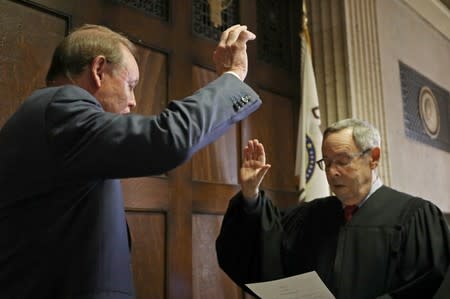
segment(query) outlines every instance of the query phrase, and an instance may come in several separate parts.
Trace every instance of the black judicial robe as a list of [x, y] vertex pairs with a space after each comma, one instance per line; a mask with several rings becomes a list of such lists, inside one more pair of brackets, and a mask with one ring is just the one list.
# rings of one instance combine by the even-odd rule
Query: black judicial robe
[[245, 289], [244, 284], [270, 280], [313, 271], [317, 273], [337, 299], [403, 298], [408, 299], [418, 298], [423, 299], [431, 298], [439, 287], [450, 263], [450, 238], [448, 226], [440, 210], [430, 202], [383, 186], [374, 193], [354, 215], [351, 221], [345, 224], [341, 202], [334, 196], [318, 199], [308, 203], [304, 203], [290, 211], [282, 214], [262, 191], [254, 207], [248, 207], [240, 192], [232, 199], [223, 221], [222, 227], [216, 243], [217, 255], [220, 267], [230, 276], [232, 280]]
[[443, 282], [438, 290], [434, 296], [433, 299], [449, 299], [450, 295], [450, 266], [449, 268], [446, 275], [445, 276]]

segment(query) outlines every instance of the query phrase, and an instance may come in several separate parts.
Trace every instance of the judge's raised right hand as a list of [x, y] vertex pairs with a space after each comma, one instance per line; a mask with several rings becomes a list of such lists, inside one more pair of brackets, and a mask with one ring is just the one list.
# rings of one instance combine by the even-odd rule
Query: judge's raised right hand
[[241, 188], [244, 198], [249, 200], [256, 199], [258, 195], [259, 191], [259, 187], [264, 177], [271, 165], [266, 163], [266, 157], [263, 144], [256, 139], [252, 139], [254, 140], [249, 140], [247, 146], [244, 147], [243, 152], [243, 163], [240, 169], [239, 177]]
[[246, 45], [247, 41], [257, 38], [255, 34], [247, 30], [247, 26], [238, 24], [226, 29], [222, 34], [218, 45], [213, 55], [213, 59], [216, 66], [216, 70], [219, 75], [227, 71], [232, 71], [238, 75], [243, 82], [248, 72], [248, 66], [247, 47]]

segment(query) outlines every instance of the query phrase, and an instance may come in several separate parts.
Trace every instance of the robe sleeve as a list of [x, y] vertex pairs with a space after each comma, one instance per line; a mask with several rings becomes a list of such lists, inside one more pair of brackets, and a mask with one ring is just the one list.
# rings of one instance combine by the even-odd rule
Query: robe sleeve
[[444, 278], [443, 282], [437, 292], [434, 296], [433, 299], [448, 299], [450, 292], [450, 267], [449, 267], [446, 275]]
[[226, 274], [237, 284], [249, 293], [253, 293], [244, 285], [248, 283], [264, 281], [282, 277], [280, 249], [281, 243], [280, 244], [282, 230], [280, 222], [281, 216], [278, 210], [265, 195], [262, 190], [256, 202], [252, 207], [248, 205], [240, 192], [231, 199], [231, 200], [223, 221], [220, 233], [216, 241], [216, 251], [219, 265]]
[[450, 263], [450, 244], [449, 227], [440, 210], [434, 205], [427, 201], [419, 200], [416, 203], [410, 217], [406, 217], [406, 221], [403, 226], [403, 240], [400, 252], [399, 262], [395, 273], [396, 281], [395, 285], [401, 286], [396, 288], [380, 298], [432, 298], [442, 282]]

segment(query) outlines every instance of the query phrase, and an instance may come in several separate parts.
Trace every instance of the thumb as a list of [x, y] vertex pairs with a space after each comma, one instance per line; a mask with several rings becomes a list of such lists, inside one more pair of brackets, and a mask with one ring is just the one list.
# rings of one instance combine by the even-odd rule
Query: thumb
[[257, 177], [259, 183], [261, 182], [271, 166], [270, 164], [265, 164], [267, 165], [262, 166], [260, 171], [258, 172]]

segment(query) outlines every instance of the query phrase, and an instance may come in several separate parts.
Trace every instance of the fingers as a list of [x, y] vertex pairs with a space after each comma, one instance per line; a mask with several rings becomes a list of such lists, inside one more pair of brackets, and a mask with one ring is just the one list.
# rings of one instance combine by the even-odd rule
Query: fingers
[[243, 151], [243, 155], [244, 161], [257, 161], [263, 165], [265, 165], [266, 161], [266, 156], [263, 144], [258, 141], [260, 140], [256, 139], [253, 139], [248, 141], [247, 145], [244, 147]]
[[258, 143], [258, 140], [254, 139], [255, 140], [249, 140], [247, 144], [244, 148], [243, 150], [244, 156], [245, 161], [254, 160], [255, 160], [255, 153], [256, 145], [254, 144]]
[[233, 54], [231, 50], [231, 46], [238, 40], [239, 35], [242, 31], [247, 29], [247, 26], [242, 26], [238, 24], [225, 30], [222, 34], [217, 48], [214, 52], [213, 58], [216, 63], [222, 63], [226, 69], [231, 66], [231, 62]]
[[264, 146], [256, 140], [255, 147], [255, 152], [257, 161], [258, 160], [264, 164], [265, 164], [266, 159], [265, 157], [265, 153]]
[[242, 26], [238, 25], [235, 25], [224, 31], [225, 35], [222, 36], [220, 42], [229, 47], [233, 46], [238, 41], [245, 44], [248, 40], [252, 40], [256, 38], [255, 34], [247, 30], [247, 26], [243, 25]]
[[238, 40], [244, 43], [248, 42], [247, 41], [256, 39], [256, 35], [252, 32], [248, 30], [245, 30], [240, 33], [238, 37]]
[[219, 75], [227, 71], [232, 71], [242, 80], [244, 80], [248, 71], [248, 59], [246, 50], [247, 46], [246, 45], [247, 41], [257, 38], [255, 34], [247, 30], [247, 26], [237, 24], [225, 30], [222, 34], [218, 45], [213, 54], [213, 60], [216, 66], [216, 70]]
[[[241, 24], [237, 24], [235, 25], [230, 27], [223, 32], [220, 39], [219, 43], [219, 47], [225, 47], [229, 39], [230, 33], [237, 29], [241, 28], [239, 27], [244, 27], [244, 26], [239, 25]], [[240, 31], [242, 31], [241, 29]]]

